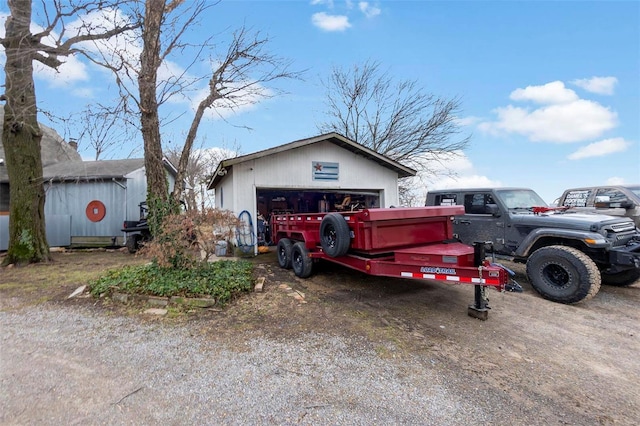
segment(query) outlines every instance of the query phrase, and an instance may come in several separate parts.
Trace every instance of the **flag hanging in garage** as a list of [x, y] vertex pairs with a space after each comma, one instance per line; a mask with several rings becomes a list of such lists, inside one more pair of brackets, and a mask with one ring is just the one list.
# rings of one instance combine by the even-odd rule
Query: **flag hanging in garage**
[[339, 172], [339, 163], [331, 162], [323, 162], [313, 161], [312, 166], [313, 180], [338, 180]]

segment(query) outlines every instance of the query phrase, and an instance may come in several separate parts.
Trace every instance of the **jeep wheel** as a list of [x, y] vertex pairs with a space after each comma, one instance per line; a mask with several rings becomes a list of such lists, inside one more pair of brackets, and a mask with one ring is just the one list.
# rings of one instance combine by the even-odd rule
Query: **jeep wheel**
[[601, 273], [602, 279], [602, 283], [607, 285], [616, 286], [627, 286], [632, 284], [636, 282], [640, 277], [640, 270], [636, 269], [633, 269], [614, 274]]
[[575, 303], [592, 298], [599, 290], [601, 282], [600, 272], [595, 264], [586, 254], [575, 248], [563, 246], [550, 246], [536, 250], [529, 258], [526, 265], [527, 274], [530, 282], [534, 289], [544, 298], [556, 302], [568, 304]]

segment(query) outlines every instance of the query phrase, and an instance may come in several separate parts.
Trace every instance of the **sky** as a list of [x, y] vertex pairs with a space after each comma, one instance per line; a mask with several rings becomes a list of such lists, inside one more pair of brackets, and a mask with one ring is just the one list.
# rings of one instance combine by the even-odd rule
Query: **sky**
[[[374, 60], [397, 81], [414, 81], [427, 93], [446, 98], [460, 97], [461, 109], [458, 119], [462, 136], [471, 136], [468, 148], [446, 164], [457, 176], [425, 179], [415, 185], [420, 197], [430, 189], [487, 186], [531, 187], [550, 203], [567, 188], [579, 186], [640, 183], [640, 1], [377, 1], [361, 2], [350, 0], [264, 1], [224, 0], [207, 10], [198, 25], [192, 25], [186, 39], [195, 41], [213, 37], [224, 54], [230, 32], [243, 26], [269, 37], [268, 51], [291, 61], [292, 70], [304, 70], [303, 79], [278, 81], [272, 88], [283, 93], [223, 118], [208, 113], [200, 128], [198, 146], [205, 148], [238, 146], [243, 155], [319, 134], [318, 125], [327, 120], [326, 91], [324, 83], [334, 66], [345, 69]], [[81, 58], [69, 58], [57, 73], [37, 67], [36, 91], [39, 108], [61, 114], [78, 114], [86, 106], [116, 95], [112, 76]], [[183, 99], [166, 103], [164, 113], [175, 118], [162, 129], [164, 141], [183, 139], [190, 123], [193, 102]], [[104, 159], [142, 156], [140, 139], [134, 138]], [[192, 61], [190, 57], [172, 57], [166, 72], [178, 73]], [[68, 139], [74, 130], [64, 129], [41, 113], [39, 119]], [[205, 74], [207, 61], [198, 61], [188, 72]], [[8, 8], [5, 2], [0, 3], [0, 20], [2, 36]], [[84, 158], [91, 159], [96, 155], [82, 142], [79, 149]], [[41, 24], [42, 14], [34, 13], [34, 24]], [[134, 42], [128, 45], [133, 55], [138, 53]]]

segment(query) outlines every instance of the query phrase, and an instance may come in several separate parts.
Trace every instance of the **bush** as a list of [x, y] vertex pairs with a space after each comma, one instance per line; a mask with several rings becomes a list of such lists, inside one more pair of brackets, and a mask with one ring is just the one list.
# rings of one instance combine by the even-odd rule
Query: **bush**
[[239, 294], [251, 290], [253, 284], [251, 263], [244, 261], [221, 260], [216, 262], [201, 262], [189, 268], [160, 267], [157, 263], [140, 266], [128, 266], [118, 270], [112, 270], [102, 277], [89, 283], [90, 292], [95, 297], [110, 295], [114, 292], [130, 294], [140, 294], [167, 297], [177, 296], [186, 297], [210, 297], [215, 299], [218, 304], [223, 305]]
[[235, 234], [235, 230], [240, 222], [233, 212], [226, 210], [208, 208], [203, 211], [191, 210], [180, 213], [168, 213], [163, 216], [162, 223], [155, 232], [153, 240], [145, 243], [139, 254], [149, 258], [162, 267], [171, 267], [180, 269], [189, 268], [200, 263], [206, 263], [215, 252], [215, 248], [218, 241], [229, 241]]

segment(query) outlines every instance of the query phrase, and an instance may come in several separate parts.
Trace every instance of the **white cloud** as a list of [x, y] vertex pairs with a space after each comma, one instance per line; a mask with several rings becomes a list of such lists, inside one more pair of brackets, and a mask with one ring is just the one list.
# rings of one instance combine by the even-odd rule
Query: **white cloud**
[[46, 66], [37, 61], [34, 61], [34, 77], [48, 82], [51, 87], [66, 88], [73, 86], [75, 83], [89, 80], [89, 74], [86, 65], [75, 56], [71, 56], [59, 59], [65, 62], [57, 68], [58, 70]]
[[616, 77], [593, 77], [589, 79], [578, 79], [571, 81], [571, 83], [588, 91], [594, 93], [604, 95], [613, 95], [615, 87], [618, 81]]
[[459, 125], [460, 126], [469, 126], [474, 125], [478, 123], [482, 120], [480, 117], [473, 116], [470, 116], [466, 117], [459, 117], [454, 119], [455, 124]]
[[500, 187], [504, 185], [498, 180], [493, 180], [486, 176], [472, 174], [470, 175], [463, 175], [452, 177], [447, 177], [434, 181], [429, 187], [429, 189], [435, 190], [437, 189], [460, 188], [469, 188], [492, 187]]
[[517, 101], [532, 101], [539, 104], [556, 104], [573, 102], [579, 99], [576, 93], [572, 90], [566, 88], [563, 82], [559, 81], [554, 81], [541, 86], [528, 86], [524, 89], [519, 88], [513, 91], [510, 95], [510, 99]]
[[363, 1], [362, 1], [358, 3], [358, 6], [361, 12], [368, 18], [372, 18], [381, 14], [381, 9], [375, 6], [372, 6], [369, 2]]
[[493, 110], [498, 116], [498, 121], [481, 123], [478, 129], [492, 134], [507, 133], [521, 134], [533, 141], [540, 141], [562, 143], [578, 142], [599, 137], [606, 131], [616, 127], [618, 123], [616, 113], [596, 102], [582, 99], [571, 102], [547, 106], [531, 110], [510, 105]]
[[347, 16], [343, 15], [329, 15], [323, 12], [319, 12], [312, 15], [312, 21], [313, 25], [325, 31], [343, 31], [351, 27]]
[[415, 205], [424, 205], [426, 192], [429, 190], [464, 187], [503, 186], [501, 182], [482, 175], [478, 174], [469, 158], [461, 151], [457, 151], [449, 155], [441, 155], [440, 161], [426, 159], [422, 161], [429, 172], [428, 175], [420, 172], [413, 178], [408, 186], [412, 188], [411, 193]]
[[333, 0], [311, 0], [310, 4], [313, 5], [326, 5], [330, 8], [333, 8], [334, 5]]
[[623, 185], [627, 184], [627, 183], [624, 178], [618, 177], [611, 177], [607, 179], [605, 183], [607, 185]]
[[622, 138], [613, 138], [611, 139], [607, 139], [597, 142], [595, 142], [580, 148], [568, 156], [568, 160], [577, 160], [585, 158], [606, 156], [613, 153], [626, 151], [625, 150], [632, 144]]

